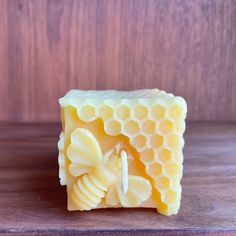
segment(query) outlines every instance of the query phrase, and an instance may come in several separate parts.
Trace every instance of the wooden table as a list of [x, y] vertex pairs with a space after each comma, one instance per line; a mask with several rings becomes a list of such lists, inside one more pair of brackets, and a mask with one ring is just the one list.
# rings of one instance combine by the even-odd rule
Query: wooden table
[[47, 234], [91, 235], [95, 233], [109, 235], [195, 235], [200, 235], [204, 233], [208, 235], [236, 235], [236, 124], [230, 123], [226, 124], [190, 123], [187, 129], [186, 138], [183, 186], [183, 194], [181, 210], [177, 216], [166, 217], [157, 214], [155, 209], [138, 209], [130, 210], [126, 209], [98, 210], [87, 212], [67, 212], [66, 207], [66, 193], [64, 188], [59, 185], [57, 159], [57, 141], [60, 128], [60, 124], [34, 124], [12, 125], [4, 124], [0, 125], [0, 233], [7, 235], [13, 232], [19, 235]]

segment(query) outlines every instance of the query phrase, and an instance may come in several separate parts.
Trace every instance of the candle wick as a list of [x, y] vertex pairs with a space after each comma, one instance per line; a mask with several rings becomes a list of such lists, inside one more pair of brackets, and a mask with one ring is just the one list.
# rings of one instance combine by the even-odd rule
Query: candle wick
[[120, 152], [121, 160], [121, 189], [124, 194], [126, 194], [128, 190], [128, 169], [127, 154], [126, 150], [122, 149]]

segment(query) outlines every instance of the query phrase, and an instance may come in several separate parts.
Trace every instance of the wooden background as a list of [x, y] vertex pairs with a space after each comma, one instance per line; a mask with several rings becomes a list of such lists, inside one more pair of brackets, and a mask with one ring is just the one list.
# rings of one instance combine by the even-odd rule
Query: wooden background
[[85, 1], [61, 0], [0, 0], [0, 121], [25, 122], [59, 121], [59, 107], [57, 101], [69, 88], [92, 89], [119, 89], [124, 90], [155, 87], [169, 91], [186, 98], [189, 107], [188, 120], [213, 120], [236, 121], [236, 0], [115, 0], [100, 1], [90, 0]]

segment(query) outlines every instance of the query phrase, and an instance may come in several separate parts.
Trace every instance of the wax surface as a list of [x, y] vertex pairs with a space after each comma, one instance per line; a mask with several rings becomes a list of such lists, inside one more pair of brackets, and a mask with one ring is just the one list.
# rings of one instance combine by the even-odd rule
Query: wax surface
[[[68, 200], [68, 210], [89, 210], [93, 208], [114, 207], [146, 207], [157, 208], [158, 212], [165, 215], [176, 214], [180, 206], [181, 192], [182, 165], [183, 159], [182, 149], [184, 144], [183, 134], [185, 129], [185, 119], [187, 110], [186, 103], [183, 98], [174, 96], [154, 88], [153, 90], [141, 90], [129, 92], [107, 91], [90, 91], [72, 90], [64, 97], [60, 99], [62, 119], [62, 130], [58, 144], [59, 152], [59, 171], [60, 183], [67, 186]], [[128, 193], [121, 192], [121, 161], [120, 150], [126, 150], [128, 155]]]

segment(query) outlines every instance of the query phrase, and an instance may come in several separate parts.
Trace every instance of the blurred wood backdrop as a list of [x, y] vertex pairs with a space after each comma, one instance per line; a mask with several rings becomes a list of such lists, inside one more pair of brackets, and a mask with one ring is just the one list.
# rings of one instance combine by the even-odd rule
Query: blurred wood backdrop
[[97, 0], [86, 0], [82, 1], [70, 0], [0, 0], [0, 121], [25, 122], [59, 121], [59, 108], [57, 100], [71, 88], [90, 89], [116, 89], [125, 90], [155, 87], [169, 91], [186, 98], [189, 107], [188, 120], [221, 120], [236, 121], [236, 0]]

